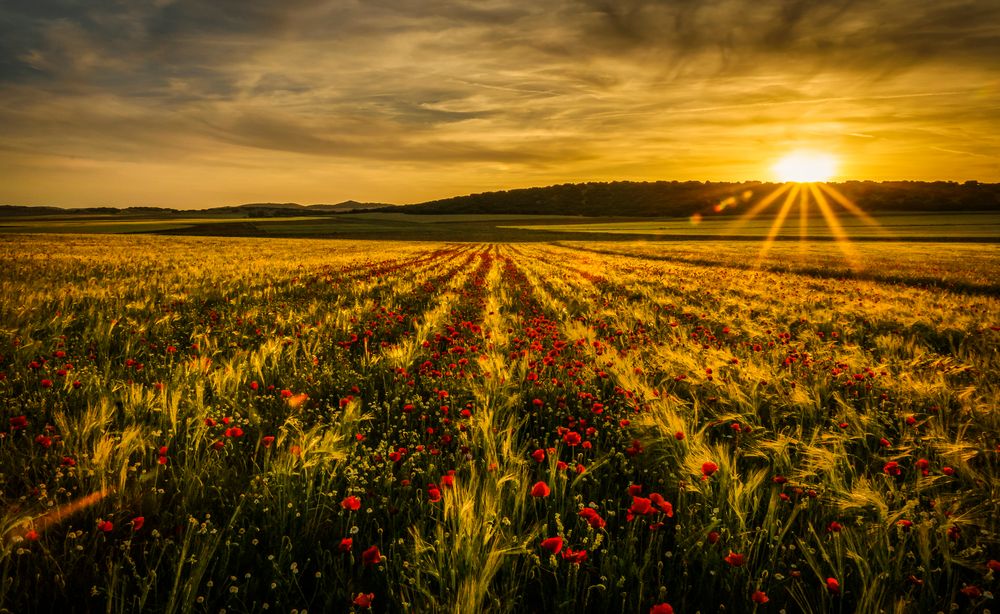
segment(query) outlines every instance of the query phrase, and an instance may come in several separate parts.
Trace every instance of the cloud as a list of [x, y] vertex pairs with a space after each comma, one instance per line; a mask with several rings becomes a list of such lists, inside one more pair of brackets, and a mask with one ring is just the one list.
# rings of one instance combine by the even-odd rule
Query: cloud
[[96, 161], [107, 173], [114, 163], [140, 163], [152, 168], [210, 165], [226, 178], [262, 165], [320, 173], [321, 169], [376, 165], [386, 176], [378, 194], [340, 194], [346, 198], [407, 200], [415, 182], [441, 189], [463, 167], [462, 184], [484, 189], [573, 178], [739, 178], [756, 176], [769, 165], [759, 159], [789, 145], [816, 144], [875, 157], [922, 150], [923, 159], [896, 160], [898, 171], [964, 173], [970, 168], [941, 158], [951, 151], [976, 151], [985, 161], [973, 170], [993, 174], [1000, 146], [991, 128], [1000, 118], [995, 63], [1000, 54], [1000, 4], [957, 0], [812, 1], [802, 0], [542, 0], [537, 2], [418, 0], [331, 1], [323, 0], [239, 0], [55, 1], [7, 0], [0, 10], [0, 150], [21, 163], [0, 171], [0, 181], [26, 182], [16, 169], [59, 158]]

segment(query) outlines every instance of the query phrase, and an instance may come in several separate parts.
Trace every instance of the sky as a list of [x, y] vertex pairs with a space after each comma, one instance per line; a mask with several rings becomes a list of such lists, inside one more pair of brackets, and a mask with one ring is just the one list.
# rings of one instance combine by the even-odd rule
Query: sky
[[205, 207], [252, 202], [336, 203], [345, 200], [410, 203], [468, 193], [582, 181], [645, 180], [774, 180], [772, 165], [787, 152], [802, 149], [834, 155], [840, 161], [834, 179], [1000, 181], [1000, 2], [992, 0], [619, 0], [448, 1], [444, 0], [4, 0], [0, 5], [0, 204]]

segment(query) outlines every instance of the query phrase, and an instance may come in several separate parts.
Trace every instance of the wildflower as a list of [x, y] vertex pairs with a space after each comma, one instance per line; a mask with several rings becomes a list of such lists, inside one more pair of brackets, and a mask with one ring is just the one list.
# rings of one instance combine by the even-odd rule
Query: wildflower
[[640, 495], [642, 492], [642, 485], [635, 484], [631, 484], [628, 488], [629, 495], [634, 497]]
[[371, 604], [374, 599], [374, 594], [370, 593], [366, 594], [360, 593], [353, 599], [352, 603], [362, 608], [371, 609]]
[[714, 474], [719, 468], [717, 464], [711, 461], [706, 461], [701, 468], [703, 474], [703, 478], [707, 478]]
[[374, 545], [362, 552], [362, 563], [367, 566], [377, 564], [382, 562], [382, 556], [377, 545]]
[[900, 476], [902, 472], [901, 468], [899, 466], [898, 462], [894, 461], [890, 461], [885, 464], [883, 468], [883, 472], [891, 476]]
[[28, 423], [26, 416], [21, 415], [19, 416], [14, 416], [9, 419], [10, 426], [12, 430], [21, 430], [27, 427]]
[[360, 509], [361, 503], [359, 498], [355, 496], [351, 495], [343, 499], [340, 506], [344, 509], [352, 511], [357, 511]]
[[550, 494], [550, 489], [548, 485], [543, 481], [539, 481], [532, 486], [531, 492], [531, 496], [537, 498], [548, 497]]
[[682, 431], [679, 431], [675, 432], [674, 436], [676, 440], [680, 441], [685, 439], [685, 435]]
[[592, 527], [596, 529], [604, 528], [606, 525], [606, 521], [601, 517], [597, 511], [588, 507], [579, 512], [579, 516], [585, 519], [590, 525]]
[[427, 490], [428, 498], [430, 502], [439, 502], [441, 499], [441, 494], [440, 490], [436, 487], [429, 487]]
[[976, 599], [982, 597], [982, 590], [978, 586], [974, 585], [968, 585], [959, 590], [959, 592], [972, 599]]
[[43, 388], [51, 388], [53, 384], [52, 380], [48, 379], [42, 379], [40, 383]]
[[539, 463], [543, 462], [546, 455], [544, 449], [536, 449], [531, 455], [534, 460]]
[[827, 588], [830, 593], [836, 595], [840, 593], [840, 585], [838, 580], [832, 577], [828, 577], [825, 582]]
[[541, 547], [548, 550], [553, 554], [558, 554], [563, 547], [563, 539], [558, 536], [543, 539], [540, 544]]
[[710, 544], [716, 544], [719, 540], [721, 536], [718, 531], [710, 531], [707, 536], [707, 540], [708, 540]]
[[33, 529], [31, 529], [25, 533], [24, 538], [27, 541], [37, 541], [40, 536], [38, 532]]
[[745, 556], [741, 554], [730, 551], [730, 552], [723, 560], [728, 564], [733, 567], [742, 567], [745, 563]]
[[50, 437], [40, 434], [35, 438], [35, 442], [44, 448], [48, 449], [52, 444], [52, 440]]
[[586, 550], [579, 550], [575, 551], [570, 548], [566, 548], [561, 554], [562, 559], [575, 564], [579, 564], [587, 560], [588, 555]]
[[674, 611], [672, 607], [669, 603], [664, 602], [664, 603], [657, 604], [651, 607], [649, 614], [674, 614]]
[[569, 446], [574, 447], [580, 444], [582, 440], [580, 434], [573, 431], [569, 431], [564, 434], [563, 439], [564, 443]]
[[265, 448], [269, 448], [275, 440], [274, 436], [267, 435], [269, 436], [264, 436], [262, 439], [262, 443]]
[[347, 538], [342, 538], [338, 545], [338, 551], [342, 553], [346, 553], [351, 551], [353, 546], [353, 539], [349, 537], [345, 537]]
[[760, 604], [764, 604], [768, 603], [769, 599], [765, 592], [758, 590], [751, 595], [751, 600], [755, 603]]
[[836, 521], [832, 521], [828, 526], [828, 532], [840, 532], [843, 528], [840, 523]]
[[110, 533], [115, 528], [112, 522], [108, 520], [99, 520], [97, 529], [105, 533]]
[[145, 520], [143, 516], [136, 516], [131, 522], [133, 531], [139, 531], [144, 525]]
[[991, 559], [987, 564], [988, 569], [994, 572], [1000, 572], [1000, 561], [995, 560]]

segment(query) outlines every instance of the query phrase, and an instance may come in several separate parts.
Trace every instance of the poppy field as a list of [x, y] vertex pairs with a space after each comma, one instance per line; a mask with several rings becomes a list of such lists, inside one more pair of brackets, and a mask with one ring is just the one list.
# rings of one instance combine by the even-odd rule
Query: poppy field
[[777, 246], [758, 258], [756, 243], [576, 243], [486, 244], [125, 236], [6, 236], [0, 242], [0, 611], [287, 612], [976, 612], [991, 609], [1000, 580], [1000, 256], [994, 245], [866, 243], [849, 268], [833, 243]]

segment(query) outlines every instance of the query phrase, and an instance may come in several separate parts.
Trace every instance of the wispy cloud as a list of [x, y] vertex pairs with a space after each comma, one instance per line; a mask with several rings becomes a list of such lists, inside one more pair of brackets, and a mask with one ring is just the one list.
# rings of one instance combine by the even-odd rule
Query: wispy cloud
[[[853, 160], [844, 166], [859, 177], [1000, 180], [999, 89], [994, 74], [1000, 51], [1000, 4], [957, 0], [812, 1], [802, 0], [545, 1], [526, 3], [509, 0], [451, 1], [197, 0], [50, 2], [8, 0], [0, 9], [0, 201], [104, 204], [110, 199], [196, 206], [250, 199], [328, 201], [349, 198], [408, 202], [460, 192], [583, 179], [763, 179], [772, 159], [791, 146], [823, 147]], [[83, 190], [79, 168], [88, 168], [95, 185]], [[174, 186], [159, 177], [164, 173], [189, 180]], [[979, 151], [974, 160], [954, 152]]]

